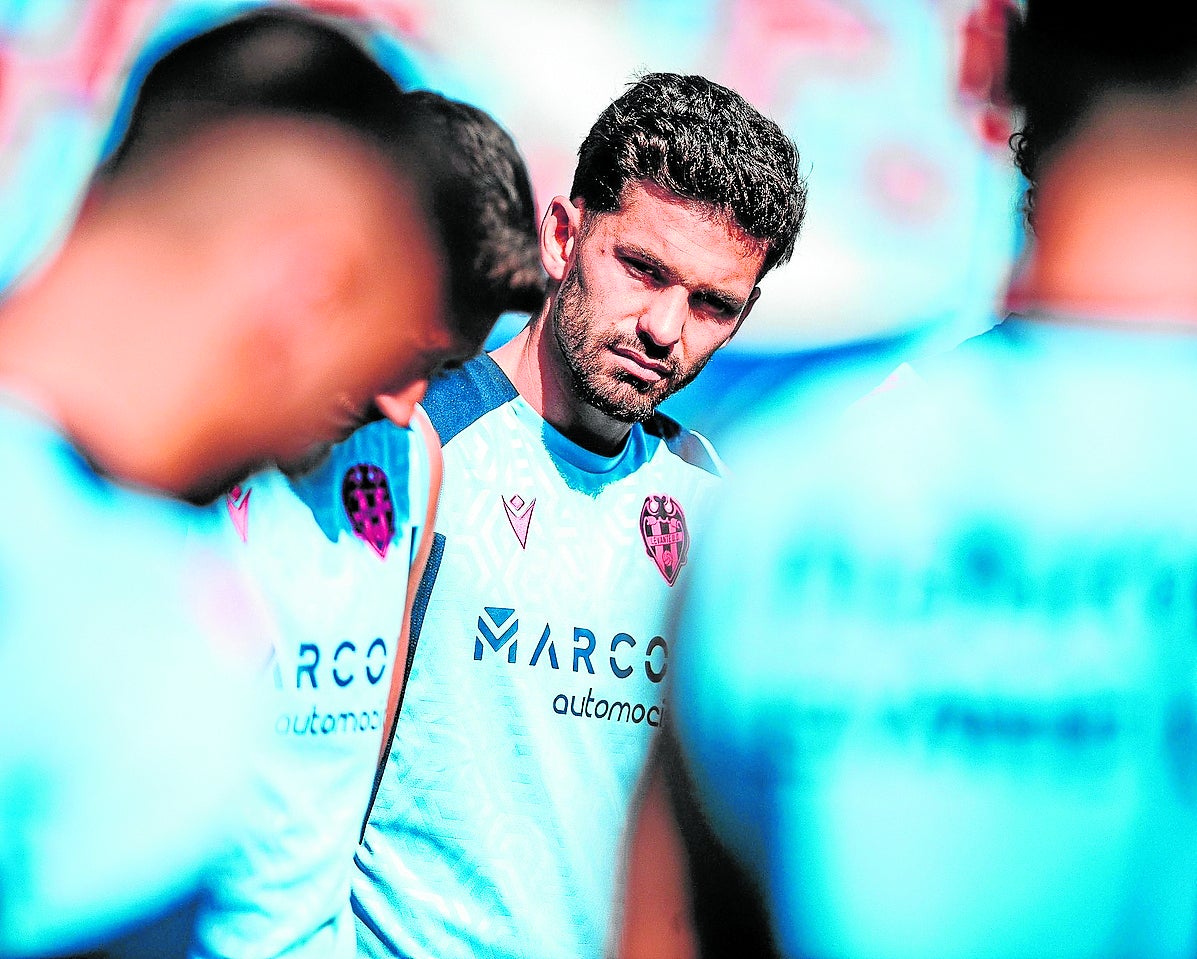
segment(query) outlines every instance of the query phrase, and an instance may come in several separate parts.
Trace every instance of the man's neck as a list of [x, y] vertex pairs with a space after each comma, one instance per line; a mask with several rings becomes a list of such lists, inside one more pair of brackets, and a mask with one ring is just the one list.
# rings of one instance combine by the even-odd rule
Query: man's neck
[[1134, 123], [1120, 116], [1094, 122], [1054, 158], [1042, 178], [1036, 201], [1036, 233], [1027, 267], [1015, 286], [1015, 296], [1026, 303], [1070, 313], [1135, 320], [1170, 319], [1197, 323], [1197, 170], [1189, 130], [1179, 138], [1173, 130], [1155, 124], [1150, 114]]
[[492, 358], [508, 377], [526, 403], [561, 434], [581, 447], [601, 455], [615, 455], [623, 449], [631, 429], [630, 425], [607, 416], [577, 395], [569, 369], [552, 339], [548, 323], [550, 304], [511, 340], [491, 353]]

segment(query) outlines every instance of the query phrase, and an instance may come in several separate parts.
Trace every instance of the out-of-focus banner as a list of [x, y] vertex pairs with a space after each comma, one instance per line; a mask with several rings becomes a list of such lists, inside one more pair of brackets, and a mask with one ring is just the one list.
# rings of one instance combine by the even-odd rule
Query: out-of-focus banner
[[[737, 90], [788, 130], [798, 144], [810, 188], [809, 214], [793, 262], [762, 281], [763, 298], [731, 348], [751, 352], [792, 351], [937, 325], [955, 339], [987, 326], [1016, 244], [1015, 177], [1005, 144], [987, 142], [972, 106], [958, 94], [957, 78], [967, 0], [581, 0], [566, 4], [550, 0], [309, 0], [315, 10], [358, 15], [371, 25], [371, 43], [404, 84], [428, 87], [486, 108], [513, 133], [529, 161], [540, 204], [570, 188], [576, 147], [600, 110], [640, 72], [663, 70], [704, 74]], [[112, 123], [126, 74], [138, 50], [253, 4], [244, 0], [0, 0], [0, 288], [7, 288], [51, 251], [75, 209]]]

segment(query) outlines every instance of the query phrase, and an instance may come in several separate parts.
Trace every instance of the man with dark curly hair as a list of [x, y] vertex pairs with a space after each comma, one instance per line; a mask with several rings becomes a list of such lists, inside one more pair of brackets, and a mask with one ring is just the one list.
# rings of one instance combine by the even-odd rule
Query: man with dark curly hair
[[443, 443], [445, 477], [434, 545], [413, 619], [411, 669], [386, 767], [359, 852], [354, 892], [361, 952], [377, 956], [448, 957], [486, 956], [601, 957], [610, 938], [626, 813], [654, 732], [663, 723], [661, 686], [675, 638], [664, 617], [667, 597], [686, 577], [688, 548], [705, 534], [699, 511], [718, 487], [720, 464], [706, 440], [656, 412], [659, 403], [691, 381], [748, 317], [764, 274], [789, 257], [804, 213], [805, 191], [793, 143], [739, 95], [702, 77], [655, 73], [641, 78], [603, 112], [582, 145], [571, 194], [552, 198], [540, 229], [540, 259], [551, 280], [548, 301], [513, 340], [433, 382], [424, 403]]

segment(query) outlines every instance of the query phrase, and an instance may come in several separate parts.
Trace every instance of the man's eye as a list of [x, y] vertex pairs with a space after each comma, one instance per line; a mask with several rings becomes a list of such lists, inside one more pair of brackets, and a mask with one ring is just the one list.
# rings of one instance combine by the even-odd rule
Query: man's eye
[[729, 317], [735, 315], [736, 311], [731, 305], [724, 301], [714, 298], [700, 295], [696, 297], [698, 306], [710, 313], [722, 317]]
[[659, 274], [656, 268], [650, 264], [634, 260], [626, 260], [625, 262], [629, 269], [636, 274], [654, 280], [659, 279]]

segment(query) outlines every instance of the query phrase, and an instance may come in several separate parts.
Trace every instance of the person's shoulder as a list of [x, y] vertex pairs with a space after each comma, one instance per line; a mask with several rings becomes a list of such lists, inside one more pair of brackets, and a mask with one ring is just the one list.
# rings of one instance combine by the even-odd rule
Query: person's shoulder
[[907, 386], [914, 378], [930, 389], [948, 388], [961, 380], [972, 381], [994, 365], [1016, 360], [1026, 351], [1026, 322], [1018, 316], [1012, 315], [998, 319], [989, 329], [966, 338], [950, 348], [921, 358], [908, 365], [906, 380]]
[[488, 354], [480, 354], [460, 366], [440, 373], [430, 384], [422, 404], [443, 446], [487, 413], [516, 398], [518, 392], [505, 374]]
[[[55, 557], [55, 566], [79, 562], [93, 544], [111, 544], [112, 550], [128, 545], [128, 561], [136, 563], [139, 557], [170, 555], [180, 537], [185, 537], [202, 510], [146, 489], [120, 484], [99, 473], [90, 461], [52, 424], [6, 410], [0, 418], [0, 457], [6, 466], [0, 473], [0, 494], [13, 506], [4, 525], [4, 541], [19, 544], [21, 554], [37, 553]], [[158, 559], [151, 559], [144, 565], [153, 570]]]
[[[403, 426], [383, 417], [359, 428], [349, 437], [333, 446], [324, 459], [316, 468], [291, 481], [291, 488], [323, 529], [332, 536], [347, 523], [354, 531], [359, 501], [378, 502], [393, 510], [395, 524], [423, 514], [430, 494], [431, 446], [435, 441], [439, 460], [439, 443], [430, 429], [425, 427], [427, 417], [414, 413], [411, 426]], [[417, 414], [422, 425], [416, 425]]]
[[726, 476], [726, 469], [721, 459], [708, 439], [696, 431], [687, 428], [671, 417], [658, 411], [643, 424], [645, 433], [663, 441], [670, 452], [689, 465], [720, 478]]

